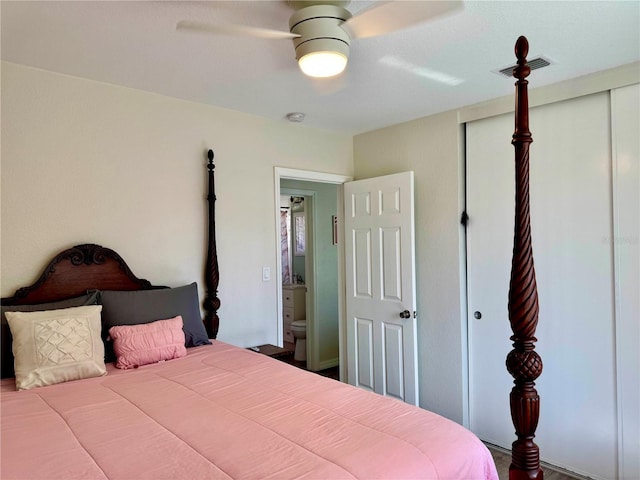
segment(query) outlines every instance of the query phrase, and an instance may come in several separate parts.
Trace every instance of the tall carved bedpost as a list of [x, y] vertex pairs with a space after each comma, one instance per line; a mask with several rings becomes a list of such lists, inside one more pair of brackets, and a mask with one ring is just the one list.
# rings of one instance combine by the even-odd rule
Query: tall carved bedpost
[[543, 473], [540, 467], [539, 448], [533, 441], [539, 418], [540, 399], [535, 388], [535, 381], [542, 372], [542, 360], [535, 350], [535, 332], [538, 320], [539, 309], [531, 240], [529, 192], [529, 148], [532, 138], [529, 128], [527, 77], [531, 72], [526, 59], [529, 47], [527, 39], [522, 36], [516, 41], [515, 50], [518, 63], [512, 74], [518, 79], [516, 83], [515, 127], [512, 142], [515, 148], [515, 227], [512, 266], [508, 304], [509, 316], [512, 332], [513, 349], [508, 355], [506, 361], [507, 369], [514, 378], [514, 386], [510, 395], [511, 415], [518, 439], [512, 445], [512, 461], [509, 471], [510, 480], [543, 479]]
[[220, 307], [220, 301], [217, 295], [217, 291], [219, 283], [219, 276], [215, 229], [215, 183], [214, 170], [215, 166], [213, 162], [214, 154], [213, 150], [208, 150], [208, 194], [207, 198], [208, 202], [208, 234], [207, 255], [205, 271], [206, 295], [204, 302], [205, 314], [205, 327], [210, 338], [216, 338], [219, 326], [219, 319], [217, 312]]

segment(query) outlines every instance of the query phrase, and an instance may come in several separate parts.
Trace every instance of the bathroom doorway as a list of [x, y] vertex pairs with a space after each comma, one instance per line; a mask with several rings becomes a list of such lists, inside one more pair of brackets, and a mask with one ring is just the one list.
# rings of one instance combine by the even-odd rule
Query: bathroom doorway
[[313, 322], [313, 307], [307, 312], [307, 291], [315, 285], [314, 264], [313, 226], [306, 218], [312, 219], [314, 199], [316, 192], [312, 190], [299, 188], [301, 182], [281, 180], [279, 212], [280, 216], [280, 254], [282, 301], [282, 310], [283, 347], [291, 351], [295, 351], [294, 359], [299, 366], [307, 368], [306, 326]]
[[[290, 292], [292, 285], [305, 285], [305, 319], [307, 323], [306, 342], [307, 370], [318, 371], [340, 365], [340, 378], [346, 378], [342, 358], [346, 358], [343, 353], [342, 311], [343, 307], [343, 278], [341, 265], [343, 261], [342, 245], [338, 244], [336, 220], [342, 208], [342, 184], [351, 178], [335, 175], [276, 168], [278, 239], [277, 265], [279, 318], [278, 323], [278, 339], [286, 343], [284, 327], [284, 308], [283, 295]], [[296, 237], [296, 224], [294, 220], [301, 217], [305, 220], [298, 220], [298, 227], [304, 222], [304, 245], [300, 244], [300, 237]], [[288, 235], [289, 239], [281, 243], [283, 235]], [[288, 215], [289, 223], [281, 223]]]

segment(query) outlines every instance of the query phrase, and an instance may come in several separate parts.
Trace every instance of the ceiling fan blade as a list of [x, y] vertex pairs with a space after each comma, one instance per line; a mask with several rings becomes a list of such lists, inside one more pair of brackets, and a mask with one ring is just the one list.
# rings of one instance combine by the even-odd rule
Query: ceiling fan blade
[[423, 0], [417, 1], [413, 0], [407, 1], [400, 1], [381, 2], [377, 5], [354, 16], [346, 21], [342, 25], [350, 34], [354, 38], [366, 38], [385, 34], [410, 27], [444, 15], [452, 13], [463, 8], [462, 0], [441, 1]]
[[186, 20], [182, 20], [176, 26], [176, 30], [186, 30], [196, 32], [237, 35], [245, 35], [270, 39], [290, 39], [299, 37], [299, 35], [288, 32], [248, 26], [232, 24], [225, 25], [219, 24], [213, 24]]

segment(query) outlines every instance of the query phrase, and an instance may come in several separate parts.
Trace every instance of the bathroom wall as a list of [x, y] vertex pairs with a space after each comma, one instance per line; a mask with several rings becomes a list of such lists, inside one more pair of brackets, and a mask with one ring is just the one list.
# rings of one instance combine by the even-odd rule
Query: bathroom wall
[[[307, 215], [307, 222], [314, 220], [313, 226], [307, 225], [307, 231], [311, 230], [313, 236], [314, 252], [313, 263], [315, 274], [315, 283], [311, 285], [315, 307], [314, 325], [311, 338], [308, 331], [309, 354], [314, 357], [309, 364], [316, 365], [321, 368], [338, 365], [339, 361], [338, 290], [338, 246], [333, 245], [332, 226], [332, 216], [337, 214], [337, 185], [303, 181], [281, 180], [281, 188], [310, 191], [314, 193], [313, 212]], [[311, 279], [306, 278], [308, 285]], [[308, 291], [307, 298], [311, 296]]]

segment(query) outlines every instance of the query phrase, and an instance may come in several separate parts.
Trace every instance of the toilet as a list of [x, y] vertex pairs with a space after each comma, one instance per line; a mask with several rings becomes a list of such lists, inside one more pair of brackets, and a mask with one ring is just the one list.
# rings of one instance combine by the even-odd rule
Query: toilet
[[298, 320], [291, 322], [290, 327], [292, 333], [295, 339], [295, 345], [294, 360], [299, 361], [306, 361], [306, 320]]

